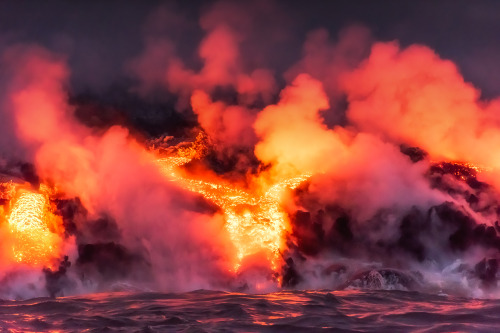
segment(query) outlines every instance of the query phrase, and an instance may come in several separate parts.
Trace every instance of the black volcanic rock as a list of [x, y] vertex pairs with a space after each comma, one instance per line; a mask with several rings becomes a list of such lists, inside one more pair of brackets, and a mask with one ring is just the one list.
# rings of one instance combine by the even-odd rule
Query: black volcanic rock
[[34, 188], [38, 189], [40, 185], [40, 180], [35, 168], [33, 164], [29, 163], [21, 163], [19, 167], [19, 169], [21, 173], [22, 178], [31, 184]]
[[302, 279], [295, 267], [295, 266], [294, 262], [292, 258], [287, 258], [285, 262], [285, 264], [283, 268], [282, 281], [281, 286], [285, 288], [292, 288], [296, 286]]
[[342, 215], [335, 220], [334, 227], [333, 227], [343, 240], [348, 241], [352, 240], [353, 238], [353, 234], [350, 228], [350, 220], [349, 216], [345, 215]]
[[58, 199], [54, 200], [56, 207], [56, 214], [62, 217], [63, 224], [65, 231], [66, 236], [74, 235], [78, 235], [78, 231], [77, 224], [75, 220], [80, 216], [84, 217], [87, 215], [87, 211], [84, 207], [79, 198], [75, 198], [71, 199]]
[[452, 189], [442, 181], [442, 176], [447, 175], [452, 175], [455, 179], [459, 181], [464, 182], [474, 190], [487, 190], [490, 186], [486, 183], [477, 180], [477, 172], [475, 169], [471, 168], [466, 165], [458, 163], [440, 162], [442, 163], [436, 163], [432, 165], [428, 173], [431, 180], [431, 185], [436, 188], [448, 192]]
[[345, 284], [341, 285], [338, 289], [354, 288], [359, 289], [390, 290], [417, 290], [419, 285], [416, 279], [411, 274], [393, 269], [374, 269], [370, 270], [362, 271], [352, 276]]
[[120, 232], [117, 224], [114, 220], [107, 216], [103, 216], [93, 221], [88, 221], [88, 229], [91, 239], [98, 240], [96, 239], [103, 240], [118, 240], [120, 236]]
[[[432, 163], [425, 175], [434, 191], [443, 193], [449, 200], [431, 207], [415, 206], [403, 213], [391, 207], [381, 207], [369, 219], [362, 221], [356, 219], [357, 214], [350, 208], [344, 207], [337, 202], [320, 203], [313, 193], [295, 191], [298, 202], [305, 211], [296, 211], [290, 218], [293, 230], [294, 258], [303, 253], [307, 261], [313, 256], [328, 254], [345, 258], [355, 258], [364, 262], [376, 262], [388, 268], [384, 270], [363, 271], [351, 279], [351, 286], [374, 288], [392, 288], [395, 284], [402, 288], [412, 289], [412, 276], [394, 269], [412, 269], [413, 264], [430, 261], [437, 264], [440, 268], [450, 267], [450, 260], [463, 259], [465, 252], [473, 249], [496, 258], [500, 258], [500, 222], [496, 221], [500, 216], [500, 206], [497, 189], [477, 179], [480, 169], [468, 164], [442, 162], [444, 163]], [[465, 265], [467, 278], [480, 279], [485, 286], [496, 283], [493, 277], [498, 275], [498, 261], [488, 259], [471, 268], [470, 263]], [[401, 151], [415, 162], [426, 158], [426, 153], [414, 147], [401, 147]], [[337, 266], [333, 266], [331, 271], [315, 273], [326, 278], [336, 275]], [[297, 262], [296, 269], [302, 274], [301, 267], [309, 267]]]
[[434, 212], [444, 224], [451, 226], [455, 228], [449, 237], [449, 245], [452, 250], [465, 251], [472, 245], [479, 245], [485, 248], [492, 248], [500, 250], [500, 238], [495, 227], [479, 223], [462, 209], [451, 202], [444, 202], [446, 203], [431, 208], [429, 212]]
[[108, 241], [117, 241], [120, 237], [120, 232], [116, 221], [107, 215], [103, 214], [95, 219], [88, 219], [88, 212], [83, 205], [80, 199], [77, 196], [76, 198], [66, 199], [55, 199], [54, 202], [56, 205], [56, 214], [62, 217], [64, 227], [66, 236], [76, 235], [77, 243], [90, 243]]
[[293, 235], [296, 236], [298, 249], [303, 253], [307, 255], [315, 255], [319, 253], [323, 247], [323, 241], [324, 233], [320, 224], [318, 221], [313, 221], [312, 217], [310, 212], [306, 212], [298, 210], [292, 217]]
[[51, 298], [53, 298], [59, 295], [64, 287], [67, 287], [70, 283], [66, 275], [67, 270], [71, 265], [71, 261], [70, 263], [66, 255], [59, 265], [58, 270], [54, 271], [49, 268], [44, 268], [43, 271], [45, 276], [46, 284], [46, 288]]
[[481, 224], [476, 226], [473, 232], [474, 242], [488, 248], [496, 248], [500, 250], [500, 239], [497, 235], [496, 229], [492, 226], [486, 226], [485, 224]]
[[477, 277], [482, 280], [484, 286], [489, 287], [494, 285], [497, 281], [497, 276], [499, 265], [498, 259], [487, 259], [485, 258], [481, 261], [475, 265], [474, 271]]
[[400, 229], [401, 235], [398, 241], [398, 244], [401, 248], [410, 253], [419, 261], [422, 262], [426, 256], [426, 252], [425, 248], [420, 239], [420, 233], [425, 230], [424, 228], [426, 224], [425, 217], [420, 210], [415, 207], [413, 207], [409, 213], [404, 216], [401, 222]]
[[468, 215], [461, 209], [450, 202], [446, 202], [440, 205], [432, 207], [429, 211], [435, 213], [443, 223], [455, 227], [455, 231], [449, 236], [449, 244], [452, 250], [456, 250], [465, 251], [472, 243], [472, 232], [476, 225], [476, 223], [473, 218]]
[[211, 147], [203, 158], [203, 162], [213, 171], [220, 175], [229, 174], [233, 174], [236, 172], [241, 174], [254, 173], [261, 167], [261, 163], [255, 155], [253, 147], [238, 146], [235, 144], [229, 148], [224, 149], [216, 145]]
[[411, 160], [414, 163], [418, 162], [424, 159], [428, 156], [427, 152], [417, 147], [413, 147], [405, 145], [401, 145], [400, 148], [401, 153], [408, 156]]
[[123, 245], [112, 242], [106, 243], [84, 244], [78, 245], [78, 257], [76, 265], [82, 272], [93, 272], [97, 273], [105, 279], [110, 280], [127, 277], [131, 272], [138, 269], [145, 270], [148, 265], [144, 259], [140, 256], [131, 252], [126, 248]]

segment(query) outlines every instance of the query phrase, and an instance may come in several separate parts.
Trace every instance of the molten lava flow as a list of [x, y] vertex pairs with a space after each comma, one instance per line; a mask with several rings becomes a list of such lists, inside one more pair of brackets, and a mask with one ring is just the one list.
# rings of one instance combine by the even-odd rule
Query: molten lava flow
[[478, 173], [487, 172], [492, 172], [493, 168], [473, 164], [469, 162], [459, 162], [455, 161], [451, 162], [437, 162], [431, 161], [432, 165], [448, 171], [448, 173], [453, 174], [457, 178], [465, 181], [466, 180], [471, 177], [476, 177]]
[[284, 237], [286, 232], [290, 230], [288, 217], [281, 207], [282, 195], [286, 189], [293, 189], [307, 179], [310, 175], [302, 175], [297, 177], [286, 179], [268, 187], [263, 191], [257, 194], [234, 186], [220, 183], [186, 178], [179, 174], [178, 167], [189, 162], [195, 157], [199, 157], [200, 136], [192, 147], [183, 149], [175, 156], [157, 159], [157, 162], [164, 174], [174, 180], [183, 187], [189, 190], [200, 194], [220, 207], [223, 212], [230, 237], [237, 250], [237, 262], [234, 267], [237, 272], [243, 258], [264, 251], [271, 264], [271, 269], [276, 270], [280, 261], [280, 252], [284, 247]]
[[451, 164], [462, 167], [470, 169], [475, 171], [476, 173], [487, 172], [492, 170], [492, 168], [480, 165], [476, 165], [468, 162], [448, 162]]
[[59, 249], [61, 240], [58, 234], [63, 232], [60, 219], [51, 212], [50, 203], [46, 194], [42, 193], [37, 193], [24, 189], [19, 189], [15, 195], [12, 204], [10, 213], [7, 218], [9, 230], [13, 238], [9, 240], [12, 245], [12, 256], [15, 262], [26, 264], [32, 266], [50, 266], [52, 259], [59, 255]]

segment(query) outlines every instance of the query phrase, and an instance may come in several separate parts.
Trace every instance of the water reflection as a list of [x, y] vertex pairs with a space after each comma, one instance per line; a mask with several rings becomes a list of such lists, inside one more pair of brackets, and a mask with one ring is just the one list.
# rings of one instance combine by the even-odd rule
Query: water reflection
[[73, 332], [88, 331], [135, 332], [139, 331], [158, 332], [178, 330], [279, 331], [315, 330], [321, 328], [332, 328], [348, 330], [379, 331], [399, 329], [404, 331], [411, 330], [494, 331], [500, 321], [500, 300], [480, 300], [397, 291], [353, 291], [288, 291], [259, 295], [251, 295], [236, 293], [200, 291], [178, 294], [152, 293], [124, 293], [98, 294], [81, 297], [67, 297], [54, 300], [45, 298], [23, 301], [1, 301], [0, 306], [0, 329], [11, 332]]

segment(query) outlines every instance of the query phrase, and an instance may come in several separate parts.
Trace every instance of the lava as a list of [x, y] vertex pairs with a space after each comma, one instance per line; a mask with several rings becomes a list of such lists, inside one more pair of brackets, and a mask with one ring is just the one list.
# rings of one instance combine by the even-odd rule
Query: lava
[[11, 207], [10, 212], [7, 217], [8, 228], [12, 236], [11, 242], [12, 256], [13, 261], [19, 263], [35, 267], [47, 266], [51, 266], [51, 260], [57, 257], [60, 251], [61, 239], [59, 235], [63, 232], [63, 228], [60, 219], [52, 212], [48, 194], [43, 192], [43, 185], [40, 192], [35, 192], [24, 188], [16, 189], [11, 183], [11, 194], [14, 193], [11, 199]]
[[473, 164], [469, 162], [460, 162], [456, 161], [444, 162], [431, 161], [431, 164], [442, 169], [446, 169], [452, 174], [456, 177], [460, 179], [465, 181], [470, 177], [476, 177], [477, 174], [484, 173], [492, 172], [494, 170], [493, 168], [480, 165]]
[[282, 180], [255, 192], [220, 182], [187, 178], [179, 173], [179, 167], [189, 162], [194, 158], [200, 157], [200, 151], [203, 147], [203, 135], [199, 135], [192, 146], [178, 150], [177, 155], [157, 159], [157, 163], [163, 174], [172, 179], [182, 187], [200, 194], [206, 199], [214, 203], [222, 210], [230, 237], [237, 250], [237, 261], [234, 266], [234, 270], [238, 271], [242, 260], [246, 257], [264, 251], [269, 262], [272, 270], [276, 271], [281, 258], [281, 252], [284, 248], [286, 233], [291, 231], [287, 214], [283, 211], [281, 204], [283, 193], [288, 189], [294, 189], [311, 176], [306, 174]]

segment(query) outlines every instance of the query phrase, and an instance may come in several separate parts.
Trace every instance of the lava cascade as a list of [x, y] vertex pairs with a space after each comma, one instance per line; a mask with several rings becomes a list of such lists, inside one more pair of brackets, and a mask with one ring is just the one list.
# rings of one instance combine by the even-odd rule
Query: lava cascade
[[10, 189], [7, 192], [11, 197], [9, 205], [10, 209], [5, 218], [7, 222], [8, 229], [12, 237], [9, 241], [11, 244], [12, 258], [14, 262], [33, 267], [51, 267], [60, 254], [60, 249], [62, 241], [61, 236], [64, 232], [61, 219], [53, 213], [53, 209], [51, 205], [47, 187], [41, 185], [41, 191], [34, 191], [22, 187], [18, 188], [10, 182], [2, 186]]
[[[277, 272], [281, 263], [281, 252], [285, 250], [286, 235], [291, 231], [288, 217], [280, 205], [284, 191], [294, 189], [309, 178], [308, 174], [282, 180], [253, 193], [251, 190], [242, 188], [216, 180], [210, 181], [191, 178], [182, 174], [179, 169], [183, 165], [188, 163], [194, 159], [202, 157], [206, 142], [204, 133], [200, 133], [191, 146], [178, 149], [176, 155], [157, 159], [157, 163], [165, 175], [186, 189], [200, 194], [206, 199], [217, 205], [223, 212], [227, 229], [237, 252], [237, 261], [234, 266], [234, 270], [238, 271], [242, 260], [246, 257], [264, 251], [269, 262], [272, 270]], [[253, 181], [257, 183], [261, 180], [257, 177]]]

